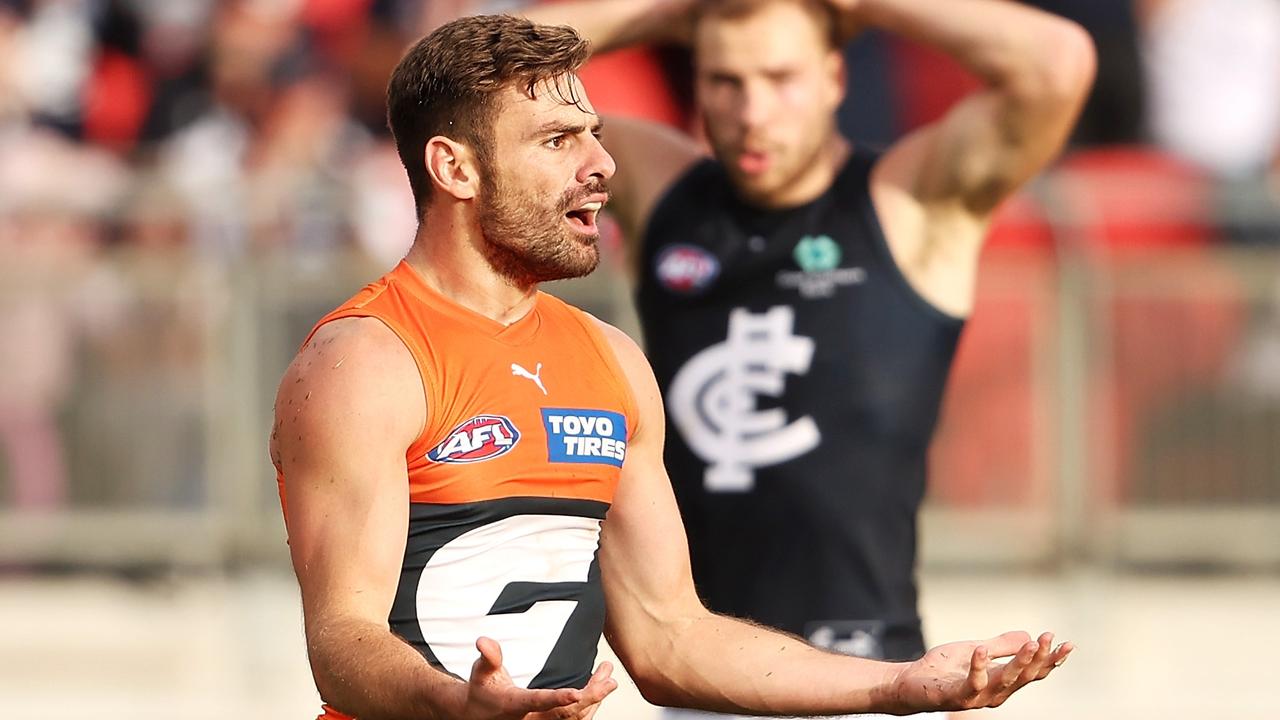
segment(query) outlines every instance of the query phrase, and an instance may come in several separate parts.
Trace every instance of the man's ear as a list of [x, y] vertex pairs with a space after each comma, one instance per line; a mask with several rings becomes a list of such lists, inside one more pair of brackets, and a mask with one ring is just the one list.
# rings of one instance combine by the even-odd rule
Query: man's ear
[[427, 141], [424, 150], [424, 160], [427, 173], [435, 188], [460, 200], [468, 200], [475, 197], [479, 188], [479, 167], [473, 150], [466, 145], [443, 136], [435, 136]]
[[848, 86], [848, 67], [842, 51], [833, 48], [828, 54], [824, 61], [828, 73], [835, 81], [837, 88], [836, 104], [843, 102], [845, 98]]

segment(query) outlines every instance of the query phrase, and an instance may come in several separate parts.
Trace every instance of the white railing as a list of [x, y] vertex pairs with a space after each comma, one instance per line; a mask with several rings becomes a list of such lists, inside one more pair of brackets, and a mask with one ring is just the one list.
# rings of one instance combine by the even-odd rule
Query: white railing
[[[931, 490], [922, 526], [924, 558], [931, 566], [1161, 563], [1265, 566], [1280, 563], [1280, 246], [1227, 249], [1193, 244], [1176, 249], [1098, 250], [1079, 214], [1052, 223], [1052, 246], [992, 247], [984, 258], [977, 311], [966, 333], [933, 450]], [[0, 563], [147, 564], [215, 565], [284, 560], [283, 530], [266, 446], [275, 384], [298, 343], [317, 318], [383, 269], [353, 253], [277, 254], [206, 263], [174, 252], [144, 254], [109, 250], [73, 261], [18, 254], [0, 263], [0, 410]], [[594, 278], [555, 286], [555, 291], [633, 329], [625, 285], [606, 265]]]

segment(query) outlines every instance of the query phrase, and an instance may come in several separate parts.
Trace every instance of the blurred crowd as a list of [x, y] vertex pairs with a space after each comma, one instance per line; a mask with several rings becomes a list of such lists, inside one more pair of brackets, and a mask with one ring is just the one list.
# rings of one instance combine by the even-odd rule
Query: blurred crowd
[[[190, 368], [205, 356], [214, 270], [262, 252], [305, 255], [352, 250], [385, 267], [400, 257], [414, 234], [413, 203], [384, 121], [384, 83], [406, 45], [459, 13], [508, 11], [520, 3], [497, 0], [0, 0], [0, 338], [0, 484], [19, 508], [55, 508], [66, 500], [70, 461], [61, 448], [68, 432], [95, 451], [91, 475], [144, 478], [150, 471], [125, 438], [148, 433], [133, 420], [126, 432], [93, 421], [78, 429], [62, 415], [87, 346], [95, 372], [111, 372], [112, 382], [76, 399], [109, 414], [149, 401], [136, 415], [169, 436], [168, 453], [188, 459], [200, 453], [200, 384], [191, 382]], [[1268, 0], [1036, 0], [1032, 3], [1076, 20], [1092, 32], [1099, 51], [1099, 79], [1061, 167], [1078, 190], [1066, 211], [1106, 218], [1107, 243], [1278, 243], [1275, 220], [1280, 155], [1280, 2]], [[947, 57], [897, 38], [870, 33], [848, 46], [850, 88], [839, 122], [853, 138], [883, 144], [936, 117], [977, 83]], [[594, 103], [605, 112], [643, 116], [696, 131], [687, 52], [674, 47], [626, 51], [594, 60], [583, 75]], [[995, 234], [1011, 245], [1044, 243], [1053, 209], [1015, 199]], [[167, 501], [199, 502], [193, 491], [178, 489]]]

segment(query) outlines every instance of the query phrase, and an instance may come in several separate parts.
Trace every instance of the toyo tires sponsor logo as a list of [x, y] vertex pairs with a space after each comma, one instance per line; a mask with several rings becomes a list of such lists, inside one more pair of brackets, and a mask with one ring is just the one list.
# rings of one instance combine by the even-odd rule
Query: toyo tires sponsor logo
[[655, 273], [662, 285], [674, 292], [685, 294], [697, 293], [705, 289], [713, 282], [720, 272], [720, 262], [715, 256], [700, 247], [684, 244], [673, 244], [665, 247], [659, 252], [655, 261]]
[[506, 417], [497, 415], [477, 415], [456, 426], [445, 439], [427, 453], [426, 457], [431, 461], [445, 463], [471, 463], [485, 461], [507, 453], [515, 447], [520, 438], [520, 434], [512, 422]]
[[622, 414], [604, 410], [582, 409], [542, 408], [542, 416], [548, 440], [548, 458], [551, 462], [604, 464], [621, 467], [625, 460], [627, 443], [626, 420]]

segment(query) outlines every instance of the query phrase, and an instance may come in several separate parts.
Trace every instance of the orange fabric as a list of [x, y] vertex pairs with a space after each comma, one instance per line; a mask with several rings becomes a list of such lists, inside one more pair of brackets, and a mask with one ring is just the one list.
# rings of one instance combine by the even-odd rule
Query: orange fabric
[[323, 707], [323, 713], [317, 717], [317, 720], [356, 720], [352, 716], [346, 715], [326, 704]]
[[[425, 387], [428, 422], [423, 432], [407, 450], [411, 502], [451, 504], [519, 496], [558, 497], [611, 502], [621, 468], [599, 463], [550, 463], [548, 433], [541, 410], [558, 408], [609, 411], [625, 417], [627, 440], [633, 431], [636, 416], [634, 400], [604, 335], [589, 315], [548, 294], [539, 292], [534, 308], [522, 319], [507, 327], [452, 302], [431, 289], [414, 269], [404, 262], [319, 321], [305, 342], [325, 323], [344, 317], [376, 317], [396, 333], [413, 355]], [[520, 434], [511, 450], [479, 462], [459, 464], [429, 460], [427, 453], [449, 439], [457, 428], [473, 418], [490, 415], [507, 417]], [[539, 376], [547, 394], [532, 380], [514, 374], [513, 363]], [[282, 500], [285, 480], [278, 476]]]

